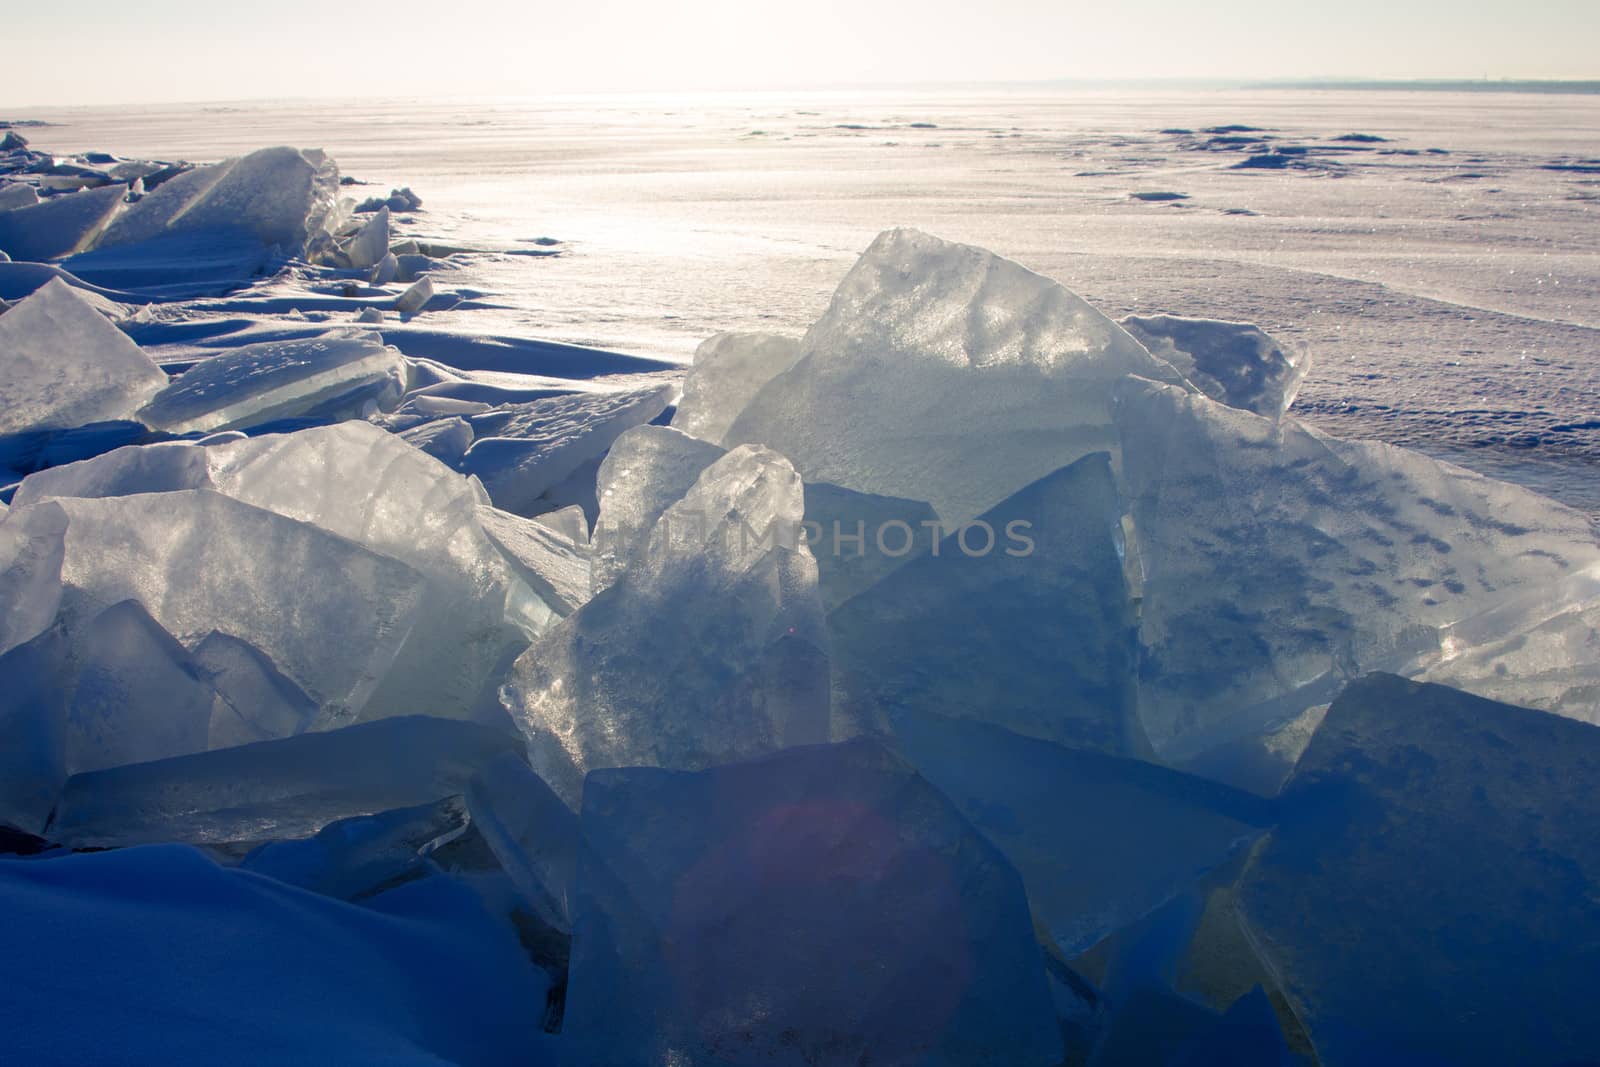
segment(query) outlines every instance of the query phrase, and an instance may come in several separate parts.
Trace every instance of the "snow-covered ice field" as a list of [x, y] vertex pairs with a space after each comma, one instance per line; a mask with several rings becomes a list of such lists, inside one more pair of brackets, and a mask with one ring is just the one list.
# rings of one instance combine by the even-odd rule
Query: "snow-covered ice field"
[[1600, 750], [1600, 96], [1359, 92], [1077, 93], [1035, 91], [458, 104], [413, 101], [37, 111], [0, 137], [0, 1009], [0, 1064], [395, 1063], [572, 1067], [1492, 1067], [1591, 1063], [1599, 1046]]
[[[506, 253], [465, 259], [447, 282], [490, 295], [462, 328], [539, 337], [682, 361], [705, 336], [728, 329], [800, 333], [824, 308], [840, 274], [880, 230], [902, 224], [990, 248], [1060, 281], [1112, 314], [1196, 314], [1255, 322], [1286, 342], [1306, 345], [1316, 362], [1296, 405], [1301, 416], [1332, 433], [1396, 442], [1522, 483], [1600, 515], [1600, 95], [1290, 91], [1159, 93], [1009, 91], [571, 99], [554, 103], [394, 101], [42, 110], [25, 115], [60, 125], [26, 131], [35, 147], [65, 152], [96, 149], [139, 158], [210, 160], [275, 143], [323, 147], [374, 194], [409, 185], [428, 201], [414, 232], [444, 242]], [[1271, 145], [1311, 149], [1290, 169], [1232, 169], [1251, 145], [1159, 130], [1259, 126]], [[1132, 194], [1169, 192], [1187, 199], [1143, 202]], [[537, 262], [516, 254], [554, 250], [563, 255]], [[1350, 133], [1386, 138], [1377, 142], [1335, 140]]]

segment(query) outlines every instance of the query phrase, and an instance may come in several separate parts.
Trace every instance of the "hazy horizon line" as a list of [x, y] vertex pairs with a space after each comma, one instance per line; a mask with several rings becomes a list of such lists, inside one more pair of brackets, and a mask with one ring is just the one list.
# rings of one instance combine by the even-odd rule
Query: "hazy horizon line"
[[[1274, 91], [1371, 91], [1539, 93], [1589, 95], [1600, 94], [1600, 77], [1567, 77], [1385, 78], [1327, 75], [1292, 79], [1248, 79], [1208, 77], [1068, 78], [1009, 80], [856, 82], [831, 84], [803, 83], [768, 87], [582, 90], [519, 94], [470, 92], [457, 94], [434, 92], [428, 98], [444, 100], [546, 100], [653, 97], [723, 97], [878, 92], [1061, 90]], [[201, 99], [195, 98], [124, 102], [57, 104], [41, 102], [6, 106], [12, 115], [0, 115], [0, 124], [28, 121], [23, 113], [30, 109], [63, 110], [94, 108], [180, 106], [211, 106], [322, 101], [385, 101], [411, 99], [409, 94], [376, 94], [370, 95], [293, 93], [277, 95]]]

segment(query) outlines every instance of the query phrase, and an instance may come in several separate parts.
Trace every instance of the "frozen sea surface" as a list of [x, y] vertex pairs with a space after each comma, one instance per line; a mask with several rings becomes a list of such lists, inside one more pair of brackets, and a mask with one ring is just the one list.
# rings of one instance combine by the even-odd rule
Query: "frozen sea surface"
[[[27, 131], [34, 148], [204, 161], [275, 143], [321, 146], [366, 185], [347, 190], [359, 198], [410, 185], [426, 201], [423, 214], [396, 216], [396, 235], [484, 251], [452, 258], [434, 282], [471, 294], [469, 314], [432, 316], [438, 327], [565, 341], [682, 363], [704, 337], [729, 329], [799, 334], [820, 315], [839, 277], [879, 230], [905, 224], [992, 249], [1060, 281], [1114, 315], [1175, 313], [1253, 321], [1316, 359], [1295, 410], [1322, 430], [1406, 445], [1532, 487], [1600, 516], [1600, 96], [1298, 91], [1131, 93], [1025, 90], [916, 93], [454, 101], [317, 102], [30, 111], [53, 125]], [[250, 311], [251, 292], [183, 312], [220, 321]], [[517, 368], [565, 377], [556, 365]], [[1206, 127], [1259, 127], [1211, 135]]]

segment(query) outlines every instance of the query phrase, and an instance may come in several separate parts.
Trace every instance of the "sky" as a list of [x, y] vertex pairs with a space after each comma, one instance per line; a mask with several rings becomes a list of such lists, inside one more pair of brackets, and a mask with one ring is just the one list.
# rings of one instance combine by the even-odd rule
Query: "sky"
[[1113, 79], [1458, 78], [1600, 78], [1600, 3], [1595, 0], [1109, 0], [819, 0], [781, 4], [752, 0], [389, 0], [360, 6], [293, 0], [246, 4], [228, 0], [76, 0], [70, 3], [9, 3], [1, 19], [0, 118], [28, 105], [116, 104], [305, 97], [459, 96], [806, 88], [860, 85]]

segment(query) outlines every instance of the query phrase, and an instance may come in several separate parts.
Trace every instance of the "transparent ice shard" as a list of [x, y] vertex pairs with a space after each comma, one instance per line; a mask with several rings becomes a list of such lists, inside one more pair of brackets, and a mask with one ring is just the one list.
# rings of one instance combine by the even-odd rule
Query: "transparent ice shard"
[[403, 716], [326, 731], [75, 775], [67, 781], [49, 837], [72, 847], [121, 847], [152, 842], [239, 843], [304, 838], [339, 819], [425, 804], [461, 794], [474, 774], [501, 754], [516, 751], [519, 742], [509, 734], [472, 723], [419, 716]]
[[1110, 409], [1113, 384], [1129, 373], [1179, 382], [1180, 376], [1099, 311], [1051, 280], [980, 249], [901, 229], [881, 234], [844, 279], [826, 312], [804, 337], [799, 362], [764, 386], [734, 422], [724, 443], [762, 443], [790, 458], [805, 477], [864, 492], [929, 502], [942, 520], [963, 523], [1021, 488], [1088, 453], [1116, 449]]
[[[1590, 1008], [1596, 944], [1600, 944], [1600, 840], [1594, 832], [1592, 803], [1600, 760], [1600, 727], [1379, 673], [1350, 684], [1334, 703], [1284, 791], [1280, 823], [1244, 875], [1238, 898], [1250, 937], [1277, 974], [1322, 1063], [1552, 1063], [1580, 1061], [1600, 1045], [1600, 1020]], [[1522, 973], [1540, 975], [1538, 983], [1507, 980]]]
[[56, 617], [62, 596], [61, 569], [65, 555], [66, 513], [57, 506], [46, 505], [28, 510], [20, 506], [0, 516], [0, 638], [0, 653], [27, 642], [47, 629]]
[[1203, 393], [1224, 404], [1275, 419], [1289, 409], [1309, 369], [1310, 361], [1304, 353], [1289, 354], [1271, 337], [1255, 325], [1214, 320], [1162, 315], [1158, 316], [1128, 316], [1118, 322], [1157, 356], [1178, 370]]
[[691, 773], [642, 768], [596, 771], [585, 785], [570, 981], [563, 1034], [604, 1046], [603, 1062], [782, 1062], [1059, 1064], [1063, 1047], [1021, 883], [1010, 864], [910, 767], [870, 741], [794, 749], [764, 759]]
[[219, 696], [209, 727], [209, 749], [293, 736], [306, 730], [316, 721], [317, 704], [290, 679], [283, 675], [264, 653], [247, 643], [222, 632], [211, 631], [192, 650], [193, 662]]
[[705, 469], [726, 453], [720, 447], [694, 438], [675, 428], [648, 425], [635, 427], [618, 437], [600, 466], [596, 487], [600, 511], [591, 537], [592, 591], [596, 593], [615, 583], [641, 549], [662, 513], [686, 494]]
[[556, 931], [571, 933], [570, 897], [574, 878], [579, 835], [577, 817], [518, 755], [507, 754], [490, 763], [469, 783], [465, 796], [473, 825], [482, 836], [534, 915]]
[[[846, 726], [880, 730], [888, 710], [898, 708], [987, 721], [1031, 737], [1118, 754], [1142, 754], [1147, 750], [1136, 712], [1137, 620], [1114, 541], [1121, 508], [1107, 455], [1097, 452], [1015, 493], [966, 527], [948, 533], [932, 547], [833, 611], [827, 620], [835, 664], [836, 714]], [[888, 544], [903, 544], [904, 529], [887, 532]], [[931, 533], [915, 531], [926, 545]]]
[[1415, 673], [1442, 658], [1444, 628], [1600, 563], [1600, 548], [1586, 516], [1530, 492], [1388, 445], [1332, 439], [1288, 417], [1275, 422], [1155, 383], [1128, 379], [1118, 413], [1132, 522], [1145, 572], [1141, 613], [1140, 717], [1156, 750], [1167, 760], [1193, 760], [1211, 749], [1261, 733], [1331, 699], [1345, 681], [1371, 669]]
[[129, 417], [167, 385], [167, 376], [131, 341], [73, 288], [55, 277], [0, 316], [0, 435], [45, 428], [65, 428]]
[[149, 425], [176, 433], [244, 428], [306, 413], [337, 396], [380, 383], [404, 381], [404, 364], [398, 350], [385, 346], [379, 333], [351, 329], [304, 340], [266, 342], [243, 346], [197, 363], [153, 398], [138, 414]]
[[545, 634], [518, 660], [502, 699], [530, 741], [530, 760], [536, 772], [575, 807], [583, 774], [594, 767], [638, 765], [695, 768], [827, 738], [828, 671], [814, 560], [782, 543], [797, 530], [804, 502], [800, 480], [788, 463], [768, 450], [740, 447], [706, 469], [687, 495], [661, 515], [639, 560], [621, 579]]
[[675, 428], [692, 437], [719, 445], [740, 412], [768, 382], [794, 365], [801, 353], [799, 342], [792, 338], [770, 333], [722, 333], [709, 338], [697, 348], [672, 423]]
[[484, 533], [527, 586], [559, 617], [567, 617], [590, 599], [590, 562], [586, 549], [545, 524], [484, 505], [476, 510], [477, 519]]
[[66, 716], [72, 681], [69, 642], [59, 628], [52, 628], [0, 656], [0, 825], [8, 825], [35, 835], [41, 834], [55, 808], [66, 777]]
[[78, 660], [76, 681], [66, 723], [66, 768], [72, 774], [206, 751], [217, 696], [215, 690], [184, 647], [153, 620], [137, 601], [127, 600], [112, 605], [75, 630], [73, 645]]

